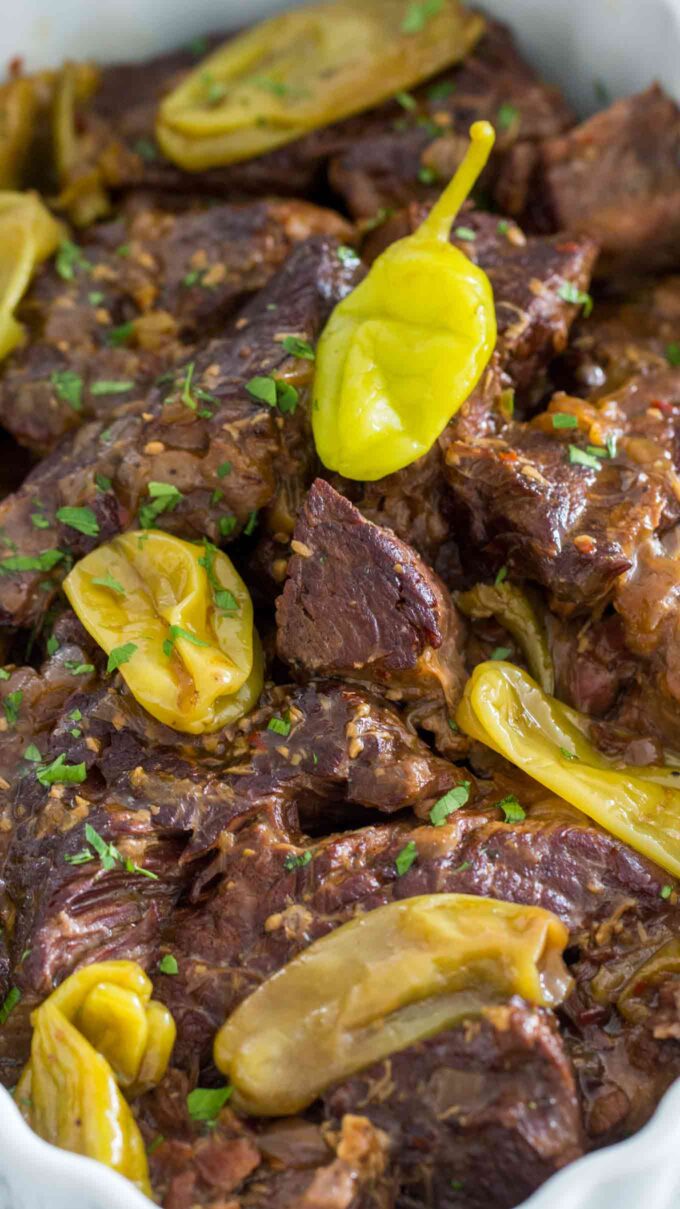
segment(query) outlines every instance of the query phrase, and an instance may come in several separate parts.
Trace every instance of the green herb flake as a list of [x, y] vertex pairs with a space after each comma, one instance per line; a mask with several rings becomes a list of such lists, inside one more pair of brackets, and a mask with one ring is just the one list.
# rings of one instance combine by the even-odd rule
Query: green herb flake
[[91, 577], [91, 583], [108, 589], [118, 595], [125, 596], [126, 594], [125, 589], [122, 584], [109, 573], [99, 577]]
[[581, 449], [577, 446], [570, 444], [568, 448], [569, 452], [569, 463], [580, 465], [599, 471], [601, 464], [599, 458]]
[[666, 884], [662, 888], [660, 892], [660, 897], [665, 900], [669, 899], [673, 891], [672, 885]]
[[50, 382], [58, 399], [68, 404], [73, 410], [78, 412], [82, 411], [83, 378], [78, 373], [72, 370], [53, 371], [50, 378]]
[[112, 480], [106, 476], [98, 473], [94, 475], [94, 482], [99, 491], [105, 492], [110, 491], [112, 487]]
[[28, 762], [38, 763], [42, 762], [42, 756], [37, 746], [33, 742], [26, 747], [21, 758]]
[[442, 826], [446, 821], [449, 815], [467, 803], [469, 796], [470, 782], [466, 781], [451, 789], [436, 802], [429, 812], [429, 818], [432, 826]]
[[133, 149], [145, 162], [150, 163], [158, 160], [158, 151], [154, 142], [149, 137], [141, 137], [134, 142]]
[[105, 340], [106, 344], [112, 347], [118, 347], [124, 345], [129, 339], [134, 331], [134, 321], [129, 321], [110, 329], [105, 335]]
[[161, 959], [158, 967], [160, 972], [164, 974], [173, 976], [179, 974], [179, 967], [176, 959], [172, 954], [166, 953]]
[[17, 690], [7, 694], [3, 701], [3, 708], [6, 720], [9, 726], [16, 726], [19, 719], [20, 710], [23, 700], [23, 690]]
[[4, 668], [0, 668], [0, 681], [6, 681], [10, 679], [10, 673]]
[[397, 855], [395, 859], [395, 865], [398, 876], [403, 876], [410, 869], [417, 859], [418, 853], [415, 841], [410, 839]]
[[355, 266], [359, 264], [359, 256], [355, 249], [347, 245], [340, 245], [337, 249], [337, 255], [342, 264]]
[[496, 123], [500, 131], [507, 131], [516, 123], [520, 116], [517, 107], [507, 102], [503, 102], [499, 107], [496, 118]]
[[232, 613], [238, 611], [239, 605], [233, 593], [222, 585], [214, 569], [215, 559], [218, 553], [217, 548], [205, 538], [204, 543], [204, 554], [198, 560], [200, 566], [204, 567], [215, 604], [218, 608], [227, 613]]
[[77, 271], [87, 271], [92, 268], [91, 262], [87, 260], [79, 246], [69, 239], [64, 239], [60, 245], [55, 257], [55, 265], [57, 272], [62, 279], [69, 281], [74, 280]]
[[459, 733], [459, 728], [457, 723], [454, 718], [448, 717], [448, 725], [450, 729], [453, 733]]
[[555, 429], [573, 429], [578, 427], [578, 419], [574, 414], [561, 412], [557, 412], [552, 414], [552, 427]]
[[59, 643], [57, 638], [53, 635], [48, 638], [46, 645], [46, 650], [48, 655], [53, 656], [59, 649]]
[[94, 665], [90, 663], [82, 663], [75, 660], [66, 660], [64, 665], [71, 674], [79, 676], [82, 675], [88, 675], [94, 673], [95, 669]]
[[414, 111], [417, 107], [417, 103], [414, 97], [409, 93], [405, 91], [398, 91], [395, 95], [394, 99], [405, 111]]
[[100, 291], [92, 291], [88, 293], [88, 302], [93, 306], [99, 306], [104, 301], [105, 297], [104, 293]]
[[507, 579], [508, 571], [506, 566], [502, 566], [497, 573], [494, 580], [494, 586], [497, 587], [501, 586], [506, 579]]
[[22, 997], [22, 993], [18, 987], [13, 986], [8, 992], [4, 1000], [0, 1006], [0, 1026], [4, 1025], [13, 1011], [20, 1001]]
[[437, 179], [437, 174], [431, 167], [424, 165], [419, 168], [417, 175], [417, 178], [419, 182], [425, 185], [431, 185], [435, 183]]
[[296, 409], [299, 397], [299, 391], [291, 384], [277, 378], [276, 382], [277, 400], [279, 409], [282, 414], [293, 414]]
[[99, 525], [94, 512], [90, 507], [80, 507], [64, 506], [57, 510], [56, 517], [59, 522], [89, 537], [96, 537], [99, 533]]
[[464, 1187], [463, 1181], [456, 1179], [451, 1179], [450, 1184], [451, 1188], [455, 1191], [461, 1191]]
[[287, 855], [284, 860], [284, 868], [287, 873], [304, 867], [312, 861], [312, 852], [308, 850], [303, 853], [298, 855], [292, 853]]
[[[251, 536], [258, 524], [258, 515], [257, 510], [254, 510], [249, 513], [243, 532], [244, 536]], [[2, 566], [0, 563], [0, 570]]]
[[78, 708], [74, 708], [68, 715], [69, 720], [76, 721], [82, 720], [82, 711]]
[[128, 258], [131, 252], [131, 247], [129, 243], [125, 243], [118, 246], [115, 250], [115, 254], [123, 258]]
[[474, 241], [476, 238], [476, 233], [472, 228], [464, 226], [459, 226], [454, 229], [454, 234], [457, 239], [464, 241]]
[[209, 47], [208, 39], [204, 36], [198, 36], [191, 40], [187, 46], [188, 52], [197, 58], [200, 58], [204, 56], [208, 53]]
[[506, 660], [511, 653], [512, 648], [500, 646], [493, 649], [489, 657], [491, 660], [498, 661]]
[[153, 1139], [147, 1148], [147, 1155], [151, 1155], [165, 1142], [165, 1136], [159, 1133]]
[[90, 393], [96, 397], [105, 395], [126, 393], [134, 389], [136, 383], [131, 380], [97, 380], [90, 385]]
[[245, 384], [245, 388], [252, 398], [264, 403], [271, 407], [275, 407], [277, 402], [276, 381], [271, 377], [259, 376], [255, 376]]
[[278, 716], [274, 716], [269, 721], [267, 729], [281, 736], [289, 736], [291, 729], [291, 724], [289, 720]]
[[62, 753], [50, 764], [40, 769], [36, 773], [37, 780], [45, 787], [55, 784], [79, 784], [85, 781], [87, 773], [85, 763], [70, 765], [66, 764], [66, 756]]
[[315, 360], [315, 351], [309, 342], [295, 336], [286, 336], [282, 342], [282, 346], [285, 351], [299, 359]]
[[500, 219], [497, 224], [497, 232], [504, 235], [508, 233], [511, 223], [506, 219]]
[[414, 0], [407, 8], [401, 27], [401, 33], [409, 35], [420, 33], [425, 27], [430, 19], [436, 16], [443, 8], [444, 0]]
[[226, 537], [231, 535], [236, 527], [237, 521], [235, 516], [230, 514], [219, 517], [218, 524], [218, 529], [221, 536]]
[[64, 861], [70, 865], [77, 866], [93, 861], [95, 858], [93, 853], [88, 849], [83, 849], [78, 852], [73, 854], [65, 854]]
[[449, 80], [434, 83], [428, 90], [427, 93], [428, 100], [435, 102], [449, 98], [455, 91], [455, 83]]
[[610, 456], [608, 448], [606, 447], [589, 444], [586, 447], [586, 452], [601, 459], [604, 459]]
[[232, 1085], [227, 1085], [221, 1088], [211, 1089], [197, 1087], [187, 1095], [187, 1109], [192, 1120], [199, 1122], [212, 1122], [216, 1120], [221, 1110], [231, 1097], [233, 1090]]
[[0, 573], [7, 573], [31, 571], [45, 572], [50, 570], [65, 557], [62, 551], [57, 549], [49, 549], [36, 556], [23, 556], [19, 555], [11, 556], [0, 561]]
[[30, 518], [31, 522], [34, 527], [40, 529], [45, 529], [50, 527], [50, 520], [41, 513], [31, 513]]
[[112, 649], [108, 657], [106, 673], [111, 674], [120, 667], [128, 662], [132, 657], [138, 648], [137, 644], [132, 642], [128, 642]]
[[578, 761], [578, 756], [574, 753], [563, 747], [560, 747], [559, 750], [561, 755], [566, 759], [570, 761]]
[[172, 654], [177, 639], [183, 639], [195, 646], [200, 647], [208, 647], [209, 643], [184, 628], [177, 625], [169, 625], [168, 636], [164, 641], [162, 647], [164, 654], [169, 658]]
[[206, 100], [209, 105], [214, 105], [220, 102], [225, 96], [227, 91], [226, 86], [215, 78], [210, 71], [206, 70], [200, 74], [200, 81], [204, 88], [205, 92]]
[[217, 471], [217, 476], [221, 479], [231, 474], [232, 469], [232, 465], [230, 461], [225, 461], [218, 466]]
[[566, 281], [559, 287], [557, 293], [559, 298], [568, 303], [576, 305], [581, 305], [583, 308], [583, 316], [587, 317], [592, 313], [593, 307], [593, 299], [587, 292], [581, 291], [575, 283]]
[[495, 805], [503, 812], [505, 822], [517, 822], [521, 821], [526, 817], [526, 813], [517, 798], [514, 794], [508, 794]]
[[666, 346], [665, 353], [666, 359], [672, 367], [680, 367], [680, 341], [673, 341]]
[[139, 510], [139, 520], [141, 527], [145, 529], [153, 527], [154, 522], [158, 516], [167, 511], [172, 511], [183, 498], [182, 493], [172, 484], [156, 481], [148, 482], [147, 490], [151, 501], [143, 504]]

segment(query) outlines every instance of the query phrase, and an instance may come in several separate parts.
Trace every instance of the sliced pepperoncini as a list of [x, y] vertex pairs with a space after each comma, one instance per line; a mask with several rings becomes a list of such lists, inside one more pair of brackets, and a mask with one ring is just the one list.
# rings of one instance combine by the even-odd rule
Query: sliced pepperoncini
[[21, 186], [24, 169], [34, 131], [34, 126], [39, 107], [34, 78], [21, 77], [7, 82], [0, 86], [0, 189], [15, 189]]
[[214, 1061], [235, 1087], [234, 1103], [253, 1115], [292, 1114], [304, 1109], [328, 1086], [389, 1055], [451, 1026], [489, 1004], [519, 994], [534, 1003], [553, 1007], [566, 996], [572, 982], [560, 956], [569, 936], [565, 927], [550, 911], [468, 895], [434, 893], [382, 906], [345, 924], [311, 945], [245, 999], [216, 1034]]
[[70, 976], [31, 1015], [33, 1030], [30, 1057], [15, 1091], [16, 1102], [31, 1127], [44, 1139], [64, 1149], [94, 1158], [127, 1177], [147, 1194], [151, 1193], [145, 1150], [140, 1132], [119, 1087], [123, 1086], [135, 1095], [157, 1084], [165, 1073], [175, 1039], [175, 1026], [170, 1012], [151, 998], [152, 984], [139, 965], [126, 961], [94, 963]]
[[479, 583], [474, 588], [456, 595], [456, 603], [461, 612], [473, 619], [493, 617], [507, 629], [523, 651], [531, 673], [546, 693], [554, 693], [554, 670], [544, 626], [530, 598], [524, 590], [514, 583], [507, 581], [495, 584]]
[[217, 730], [250, 710], [261, 692], [263, 678], [261, 648], [253, 623], [252, 603], [247, 589], [227, 555], [207, 542], [199, 546], [154, 529], [140, 532], [128, 532], [99, 547], [76, 564], [63, 584], [65, 593], [83, 625], [109, 656], [109, 669], [118, 668], [135, 698], [155, 717], [178, 730], [194, 734]]
[[471, 127], [471, 144], [459, 169], [417, 232], [390, 245], [374, 262], [368, 275], [333, 311], [317, 346], [312, 423], [316, 448], [324, 465], [351, 479], [376, 480], [407, 465], [426, 453], [476, 385], [496, 343], [496, 325], [492, 288], [485, 273], [449, 241], [450, 228], [458, 210], [483, 168], [495, 139], [492, 125], [482, 120]]
[[53, 148], [56, 172], [61, 192], [55, 204], [68, 212], [70, 218], [77, 226], [85, 226], [107, 213], [110, 208], [108, 194], [103, 186], [101, 171], [96, 162], [95, 149], [89, 145], [88, 135], [79, 131], [77, 107], [79, 103], [89, 98], [99, 84], [99, 73], [92, 64], [66, 62], [55, 78], [52, 118]]
[[680, 875], [680, 768], [658, 766], [624, 766], [598, 751], [588, 739], [588, 719], [543, 692], [527, 673], [506, 662], [487, 662], [477, 666], [468, 681], [455, 719], [462, 730], [502, 755], [620, 839], [676, 876]]
[[0, 360], [23, 340], [24, 328], [14, 317], [14, 312], [27, 288], [36, 267], [56, 250], [63, 236], [63, 229], [44, 206], [35, 193], [27, 192], [0, 191]]
[[187, 171], [198, 171], [260, 155], [315, 129], [370, 107], [462, 59], [480, 37], [486, 24], [481, 16], [467, 11], [455, 0], [441, 0], [418, 29], [404, 29], [405, 0], [338, 0], [306, 7], [274, 17], [233, 38], [206, 58], [160, 105], [156, 133], [162, 152]]

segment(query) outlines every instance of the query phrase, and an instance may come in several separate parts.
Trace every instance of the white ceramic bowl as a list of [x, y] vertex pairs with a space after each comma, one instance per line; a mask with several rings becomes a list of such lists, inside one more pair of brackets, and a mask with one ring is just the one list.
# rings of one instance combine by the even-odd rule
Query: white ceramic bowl
[[[595, 106], [596, 91], [602, 84], [611, 97], [637, 91], [657, 79], [680, 100], [680, 0], [478, 0], [479, 6], [513, 25], [524, 51], [547, 78], [561, 85], [570, 99], [584, 114]], [[154, 0], [107, 0], [106, 5], [80, 0], [16, 0], [10, 20], [0, 21], [0, 64], [21, 53], [29, 69], [66, 58], [140, 59], [182, 43], [197, 34], [240, 24], [295, 4], [295, 0]], [[655, 1209], [680, 1208], [680, 1080], [668, 1093], [650, 1124], [627, 1142], [587, 1156], [548, 1181], [521, 1209], [641, 1209], [652, 1200]], [[0, 1209], [149, 1209], [149, 1202], [124, 1179], [91, 1160], [56, 1150], [30, 1132], [7, 1094], [0, 1087]]]

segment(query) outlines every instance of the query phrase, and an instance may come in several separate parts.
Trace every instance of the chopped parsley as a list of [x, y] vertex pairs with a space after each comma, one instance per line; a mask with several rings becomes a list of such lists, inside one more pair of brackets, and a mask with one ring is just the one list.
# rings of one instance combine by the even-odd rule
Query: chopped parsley
[[398, 91], [395, 95], [395, 100], [405, 111], [414, 111], [417, 107], [417, 103], [414, 97], [409, 93], [405, 91]]
[[502, 132], [507, 130], [519, 119], [519, 112], [517, 107], [508, 102], [504, 102], [499, 107], [496, 119], [498, 127]]
[[[85, 823], [85, 837], [87, 842], [94, 851], [105, 871], [110, 871], [120, 865], [128, 872], [142, 875], [153, 880], [158, 880], [158, 875], [138, 865], [130, 859], [123, 856], [115, 845], [106, 841], [102, 837], [91, 824]], [[84, 854], [76, 854], [82, 859], [73, 863], [84, 863], [85, 859]]]
[[507, 234], [510, 227], [510, 222], [506, 219], [500, 219], [497, 224], [497, 232], [501, 234]]
[[84, 663], [73, 660], [66, 660], [64, 666], [74, 675], [87, 675], [94, 673], [95, 669], [94, 665], [90, 663]]
[[583, 306], [583, 317], [587, 317], [592, 313], [593, 307], [593, 300], [590, 294], [580, 290], [576, 284], [572, 282], [563, 282], [557, 292], [559, 298], [568, 303]]
[[45, 529], [50, 527], [50, 522], [48, 518], [41, 513], [31, 513], [30, 518], [31, 522], [34, 527], [40, 529]]
[[113, 347], [117, 347], [126, 343], [134, 331], [134, 321], [129, 321], [110, 329], [105, 336], [105, 340], [108, 345]]
[[448, 717], [448, 725], [450, 729], [453, 733], [459, 733], [459, 728], [457, 723], [454, 718]]
[[315, 352], [311, 344], [306, 340], [293, 336], [286, 336], [282, 342], [283, 349], [290, 354], [300, 359], [306, 359], [312, 361], [315, 359]]
[[3, 708], [8, 725], [15, 726], [18, 721], [21, 707], [23, 700], [23, 690], [17, 690], [7, 694], [3, 701]]
[[249, 513], [243, 532], [244, 536], [251, 536], [257, 526], [258, 520], [258, 515], [257, 510], [254, 510]]
[[165, 639], [162, 645], [163, 653], [169, 658], [172, 654], [176, 640], [181, 638], [198, 647], [208, 647], [209, 643], [196, 635], [177, 625], [169, 625], [168, 638]]
[[200, 75], [200, 81], [204, 88], [207, 103], [213, 106], [223, 99], [226, 94], [226, 86], [215, 78], [210, 71], [204, 70]]
[[561, 412], [557, 412], [552, 415], [552, 427], [555, 429], [572, 429], [578, 427], [578, 419], [574, 414]]
[[401, 32], [408, 35], [419, 33], [424, 29], [429, 20], [437, 15], [443, 8], [444, 0], [414, 0], [408, 7], [401, 25]]
[[573, 464], [578, 464], [596, 470], [600, 470], [600, 462], [598, 458], [574, 445], [570, 443], [569, 448], [569, 462]]
[[498, 661], [505, 660], [511, 653], [511, 648], [502, 646], [494, 648], [489, 657], [491, 660]]
[[91, 577], [91, 583], [100, 586], [104, 587], [117, 594], [123, 596], [127, 595], [123, 585], [108, 572], [104, 576], [98, 577]]
[[431, 167], [424, 165], [419, 168], [417, 175], [419, 182], [426, 185], [430, 185], [435, 183], [437, 179], [437, 174]]
[[299, 855], [291, 853], [286, 856], [284, 860], [284, 869], [288, 872], [304, 867], [312, 861], [312, 852], [308, 850]]
[[212, 1123], [216, 1120], [221, 1110], [231, 1097], [233, 1090], [232, 1085], [227, 1085], [221, 1088], [210, 1089], [197, 1087], [187, 1095], [187, 1108], [192, 1121]]
[[147, 488], [150, 501], [143, 504], [139, 510], [139, 520], [141, 527], [145, 529], [153, 527], [154, 522], [158, 516], [167, 511], [172, 511], [183, 498], [182, 493], [172, 484], [155, 481], [150, 481]]
[[88, 302], [93, 306], [99, 306], [104, 300], [105, 296], [103, 292], [99, 291], [92, 291], [88, 293]]
[[281, 736], [289, 736], [291, 729], [291, 725], [290, 720], [278, 716], [274, 716], [269, 721], [267, 729]]
[[608, 458], [610, 455], [609, 448], [590, 444], [586, 445], [586, 452], [598, 458]]
[[88, 849], [83, 849], [78, 852], [73, 854], [66, 854], [64, 857], [65, 862], [71, 865], [76, 866], [89, 862], [95, 859], [94, 854]]
[[46, 645], [47, 654], [50, 656], [54, 655], [59, 649], [59, 643], [57, 638], [52, 634], [48, 639]]
[[470, 781], [466, 781], [451, 789], [438, 800], [431, 809], [429, 813], [430, 822], [435, 826], [442, 826], [446, 821], [449, 815], [467, 803], [469, 796]]
[[672, 367], [680, 367], [680, 341], [673, 341], [666, 346], [665, 353], [666, 359]]
[[221, 536], [226, 537], [230, 535], [234, 530], [237, 524], [236, 517], [230, 514], [219, 517], [218, 524], [218, 528]]
[[82, 720], [82, 711], [78, 708], [74, 708], [68, 716], [69, 720], [76, 721]]
[[22, 997], [22, 993], [18, 987], [13, 986], [8, 992], [4, 1000], [0, 1006], [0, 1026], [4, 1025], [14, 1009], [18, 1004]]
[[403, 876], [410, 869], [417, 859], [418, 853], [415, 841], [410, 839], [397, 855], [395, 859], [395, 865], [398, 876]]
[[44, 786], [50, 786], [54, 784], [81, 784], [86, 778], [86, 767], [84, 762], [73, 765], [66, 764], [66, 755], [62, 753], [53, 761], [36, 772], [37, 780]]
[[30, 743], [24, 751], [22, 757], [26, 762], [41, 763], [42, 761], [42, 756], [37, 746], [34, 743]]
[[100, 396], [104, 395], [126, 393], [133, 389], [135, 385], [134, 381], [130, 380], [97, 380], [90, 385], [90, 393], [94, 396]]
[[115, 250], [115, 254], [123, 258], [127, 258], [131, 252], [131, 247], [129, 243], [125, 243], [118, 246]]
[[193, 268], [188, 271], [182, 279], [182, 285], [187, 288], [190, 288], [194, 286], [203, 286], [203, 279], [207, 271], [207, 268]]
[[0, 668], [0, 681], [6, 681], [10, 679], [10, 673], [4, 668]]
[[217, 470], [217, 474], [219, 478], [223, 478], [229, 475], [232, 469], [232, 465], [230, 461], [225, 461], [218, 466]]
[[355, 265], [359, 263], [359, 256], [355, 249], [346, 245], [342, 245], [338, 247], [337, 252], [338, 259], [345, 265]]
[[60, 278], [69, 281], [74, 279], [77, 271], [87, 271], [92, 268], [91, 262], [87, 260], [79, 246], [69, 239], [64, 239], [60, 245], [55, 258], [55, 266]]
[[163, 955], [158, 966], [160, 972], [167, 975], [176, 975], [180, 972], [176, 958], [173, 955], [168, 953]]
[[99, 533], [99, 525], [94, 512], [89, 506], [81, 507], [65, 506], [58, 509], [56, 513], [56, 518], [61, 523], [89, 537], [96, 537]]
[[505, 822], [517, 822], [522, 820], [526, 817], [526, 813], [517, 798], [514, 794], [507, 795], [496, 804], [498, 808], [502, 810]]
[[503, 582], [507, 579], [508, 571], [506, 566], [502, 566], [497, 573], [494, 580], [494, 586], [497, 587], [501, 586]]
[[578, 760], [578, 756], [574, 753], [563, 747], [559, 747], [560, 753], [565, 759], [572, 761]]
[[50, 570], [66, 556], [60, 549], [47, 549], [37, 556], [28, 556], [14, 555], [0, 561], [0, 573], [6, 573], [30, 571], [37, 571], [42, 572]]
[[204, 555], [198, 559], [199, 565], [204, 567], [216, 606], [225, 612], [232, 613], [238, 611], [239, 607], [237, 600], [231, 591], [223, 586], [216, 574], [214, 567], [215, 561], [218, 551], [214, 545], [204, 538]]
[[439, 81], [432, 85], [427, 92], [427, 96], [430, 101], [437, 101], [445, 99], [452, 95], [455, 90], [455, 84], [451, 81]]
[[198, 58], [202, 57], [207, 54], [209, 47], [208, 39], [204, 36], [197, 36], [188, 44], [187, 48], [188, 52]]
[[662, 887], [660, 893], [660, 897], [665, 900], [666, 900], [671, 896], [672, 892], [672, 885], [667, 884]]
[[245, 384], [245, 388], [251, 397], [273, 408], [277, 406], [282, 413], [292, 413], [296, 410], [299, 394], [295, 387], [284, 381], [270, 376], [256, 376], [252, 378]]
[[75, 411], [82, 411], [83, 378], [78, 373], [72, 370], [62, 370], [51, 373], [50, 381], [59, 400], [65, 402]]
[[128, 642], [112, 649], [108, 657], [106, 672], [110, 674], [129, 661], [132, 657], [138, 648], [137, 644], [132, 642]]
[[157, 149], [155, 144], [149, 137], [141, 137], [134, 142], [133, 149], [145, 162], [154, 162], [158, 157]]
[[457, 239], [464, 241], [472, 241], [476, 239], [476, 233], [472, 228], [464, 226], [459, 226], [454, 229], [454, 234]]

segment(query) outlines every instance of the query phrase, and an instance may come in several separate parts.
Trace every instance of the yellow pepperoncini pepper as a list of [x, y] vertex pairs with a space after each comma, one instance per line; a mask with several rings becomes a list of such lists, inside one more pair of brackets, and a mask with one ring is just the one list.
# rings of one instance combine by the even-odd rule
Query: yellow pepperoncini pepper
[[465, 57], [485, 28], [484, 18], [461, 7], [457, 0], [440, 0], [421, 21], [408, 22], [404, 0], [338, 0], [334, 3], [320, 3], [275, 16], [233, 38], [208, 56], [160, 105], [156, 132], [159, 145], [165, 154], [187, 171], [198, 171], [263, 154], [314, 129], [369, 108]]
[[335, 307], [317, 346], [312, 425], [318, 454], [325, 465], [351, 479], [375, 480], [404, 467], [428, 451], [450, 419], [471, 393], [492, 353], [497, 336], [492, 288], [485, 273], [448, 240], [453, 219], [485, 164], [494, 141], [494, 130], [488, 122], [475, 122], [471, 128], [471, 144], [461, 166], [417, 232], [392, 244], [377, 258], [363, 282]]
[[473, 588], [456, 596], [456, 603], [461, 612], [473, 619], [493, 617], [508, 630], [523, 652], [532, 675], [546, 693], [554, 693], [554, 670], [544, 626], [530, 598], [522, 588], [508, 581], [492, 584], [479, 583]]
[[36, 267], [56, 250], [63, 236], [63, 229], [40, 201], [37, 194], [8, 191], [0, 191], [0, 360], [23, 340], [24, 328], [14, 317], [14, 312], [27, 288]]
[[136, 699], [155, 717], [178, 730], [195, 734], [218, 730], [250, 710], [261, 692], [263, 677], [261, 648], [253, 623], [253, 607], [248, 591], [227, 555], [206, 541], [200, 546], [154, 529], [137, 532], [128, 532], [97, 548], [76, 564], [64, 582], [64, 591], [83, 625], [109, 655], [109, 672], [118, 668]]
[[214, 1061], [235, 1087], [235, 1104], [255, 1115], [280, 1115], [300, 1112], [331, 1084], [389, 1055], [451, 1026], [489, 1004], [517, 994], [534, 1003], [553, 1007], [566, 996], [572, 982], [560, 956], [569, 936], [565, 927], [549, 910], [459, 894], [431, 894], [395, 902], [359, 916], [312, 944], [243, 1001], [218, 1032], [214, 1046]]
[[56, 76], [52, 113], [53, 148], [56, 172], [61, 191], [55, 204], [68, 212], [70, 218], [77, 226], [85, 226], [106, 214], [110, 208], [108, 195], [102, 183], [102, 173], [96, 161], [95, 147], [90, 145], [90, 138], [79, 130], [78, 105], [90, 97], [99, 84], [99, 73], [92, 64], [66, 62]]
[[625, 766], [599, 752], [588, 739], [588, 719], [543, 692], [527, 673], [506, 662], [487, 662], [477, 666], [468, 681], [455, 718], [461, 729], [497, 752], [619, 838], [678, 877], [680, 873], [680, 768], [653, 766]]
[[0, 86], [0, 189], [15, 189], [21, 186], [24, 169], [34, 131], [35, 120], [39, 109], [39, 104], [34, 78], [21, 77], [16, 79], [12, 79]]
[[119, 1087], [135, 1095], [157, 1084], [165, 1073], [175, 1039], [175, 1026], [170, 1012], [151, 998], [152, 984], [137, 962], [111, 961], [89, 965], [70, 976], [32, 1014], [33, 1032], [30, 1057], [15, 1091], [15, 1099], [26, 1120], [42, 1138], [62, 1148], [97, 1159], [131, 1180], [144, 1192], [150, 1195], [147, 1161], [141, 1134]]

